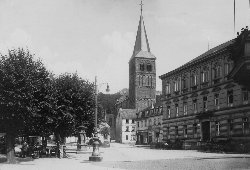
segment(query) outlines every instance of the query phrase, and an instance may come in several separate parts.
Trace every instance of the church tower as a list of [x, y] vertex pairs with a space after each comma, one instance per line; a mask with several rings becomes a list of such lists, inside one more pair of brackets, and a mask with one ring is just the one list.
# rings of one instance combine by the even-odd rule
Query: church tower
[[156, 57], [151, 53], [147, 36], [143, 18], [142, 11], [142, 6], [143, 4], [141, 2], [141, 13], [137, 32], [136, 39], [132, 56], [131, 57], [129, 63], [129, 97], [130, 107], [136, 109], [141, 110], [155, 103], [156, 97], [156, 67], [155, 63]]

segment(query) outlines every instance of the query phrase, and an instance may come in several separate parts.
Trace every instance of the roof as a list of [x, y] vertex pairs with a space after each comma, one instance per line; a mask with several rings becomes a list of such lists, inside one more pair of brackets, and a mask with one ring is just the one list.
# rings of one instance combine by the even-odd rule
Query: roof
[[155, 59], [155, 57], [150, 51], [149, 43], [148, 40], [146, 31], [142, 14], [141, 14], [138, 27], [136, 39], [134, 47], [133, 55], [132, 55], [131, 59], [137, 57], [147, 58], [151, 58]]
[[217, 52], [221, 51], [234, 44], [235, 40], [236, 39], [231, 39], [233, 40], [228, 41], [213, 48], [204, 53], [190, 61], [174, 70], [171, 71], [167, 73], [160, 76], [158, 77], [161, 78], [161, 79], [174, 73], [181, 70], [186, 68], [191, 65], [192, 65], [201, 60], [203, 60], [210, 57], [211, 56], [215, 55]]
[[149, 107], [139, 112], [138, 115], [137, 119], [152, 117], [163, 115], [163, 110], [162, 106], [160, 106], [153, 108]]
[[136, 119], [137, 115], [136, 117], [136, 109], [120, 109], [118, 114], [120, 114], [120, 117], [123, 119]]

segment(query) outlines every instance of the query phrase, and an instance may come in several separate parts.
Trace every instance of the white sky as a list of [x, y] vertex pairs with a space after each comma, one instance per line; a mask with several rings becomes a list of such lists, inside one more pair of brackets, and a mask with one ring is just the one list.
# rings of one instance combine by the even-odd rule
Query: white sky
[[[132, 54], [137, 29], [139, 21], [140, 9], [140, 0], [0, 0], [0, 51], [4, 54], [8, 48], [19, 47], [27, 48], [38, 57], [42, 59], [48, 69], [56, 74], [67, 72], [76, 72], [83, 78], [94, 81], [94, 76], [97, 75], [99, 83], [109, 82], [112, 94], [124, 88], [128, 87], [128, 62]], [[203, 53], [207, 50], [209, 40], [211, 48], [216, 46], [235, 37], [233, 26], [233, 0], [144, 0], [144, 19], [151, 51], [157, 58], [156, 62], [157, 66], [157, 90], [161, 90], [161, 82], [158, 76], [168, 72], [178, 67]], [[236, 32], [250, 23], [250, 15], [249, 0], [236, 0]]]

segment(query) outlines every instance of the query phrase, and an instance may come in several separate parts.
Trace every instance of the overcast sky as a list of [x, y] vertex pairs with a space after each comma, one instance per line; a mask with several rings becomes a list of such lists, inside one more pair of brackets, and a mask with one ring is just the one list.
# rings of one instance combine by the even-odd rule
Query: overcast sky
[[[140, 0], [0, 0], [0, 49], [1, 53], [5, 54], [7, 49], [18, 47], [28, 48], [33, 53], [42, 60], [48, 69], [57, 75], [66, 72], [77, 73], [83, 78], [94, 81], [94, 76], [97, 75], [99, 83], [109, 82], [112, 94], [124, 88], [128, 88], [128, 62], [132, 54], [140, 13]], [[161, 80], [157, 77], [178, 67], [205, 52], [208, 48], [208, 40], [211, 48], [216, 46], [235, 37], [233, 26], [233, 0], [144, 0], [143, 14], [151, 51], [156, 57], [157, 81], [157, 90], [161, 90]], [[236, 0], [236, 32], [250, 23], [250, 10], [248, 0]], [[99, 89], [103, 91], [104, 87]]]

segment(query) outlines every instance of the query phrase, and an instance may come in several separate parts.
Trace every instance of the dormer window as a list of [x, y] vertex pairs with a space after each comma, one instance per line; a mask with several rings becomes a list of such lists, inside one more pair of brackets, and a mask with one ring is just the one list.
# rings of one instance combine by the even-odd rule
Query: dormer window
[[147, 71], [152, 71], [152, 65], [151, 64], [147, 64]]
[[142, 64], [144, 63], [140, 64], [140, 71], [144, 71], [144, 64]]

